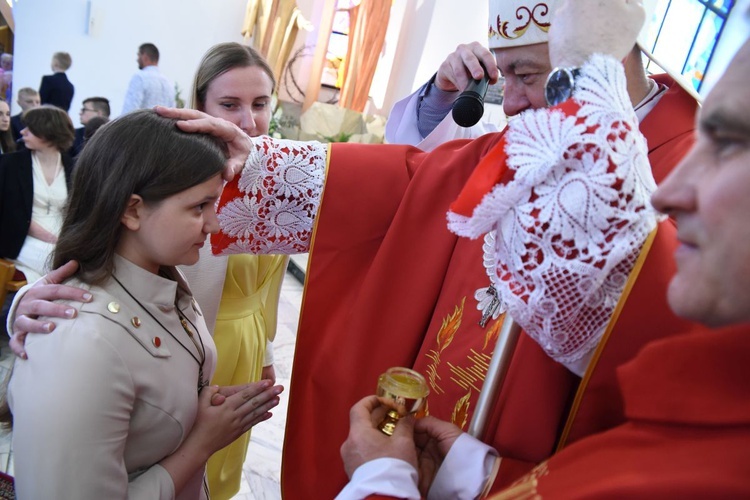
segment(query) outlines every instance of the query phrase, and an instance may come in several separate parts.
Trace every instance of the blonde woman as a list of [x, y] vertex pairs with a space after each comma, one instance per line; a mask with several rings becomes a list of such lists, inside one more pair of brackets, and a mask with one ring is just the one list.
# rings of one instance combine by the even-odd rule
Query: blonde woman
[[[194, 268], [184, 268], [203, 310], [210, 329], [215, 318], [214, 337], [218, 352], [218, 365], [212, 383], [219, 385], [237, 385], [264, 379], [275, 381], [271, 343], [276, 332], [278, 300], [288, 258], [282, 255], [235, 255], [228, 257], [204, 257]], [[236, 124], [252, 137], [268, 133], [272, 110], [272, 97], [275, 85], [272, 71], [261, 55], [251, 48], [237, 43], [221, 43], [209, 49], [202, 59], [195, 76], [192, 107]], [[208, 462], [208, 476], [212, 499], [229, 499], [239, 491], [243, 465], [250, 437], [249, 431], [230, 445], [216, 453]], [[203, 251], [206, 256], [211, 254], [207, 244]]]

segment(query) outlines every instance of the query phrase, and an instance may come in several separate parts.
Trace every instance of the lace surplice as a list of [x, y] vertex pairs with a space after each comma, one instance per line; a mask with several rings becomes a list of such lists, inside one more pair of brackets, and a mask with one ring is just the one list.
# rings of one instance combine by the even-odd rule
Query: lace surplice
[[320, 203], [324, 183], [326, 160], [326, 146], [317, 142], [303, 142], [275, 139], [265, 136], [254, 138], [254, 150], [249, 154], [237, 184], [239, 192], [222, 195], [218, 216], [222, 233], [219, 245], [214, 242], [214, 251], [218, 250], [223, 254], [247, 253], [260, 254], [290, 254], [308, 252], [314, 223]]
[[[657, 223], [657, 216], [648, 199], [656, 187], [649, 166], [645, 141], [638, 131], [636, 118], [624, 83], [625, 75], [621, 65], [613, 59], [595, 55], [583, 68], [574, 95], [577, 106], [574, 116], [561, 109], [528, 111], [512, 122], [504, 140], [508, 166], [514, 173], [511, 181], [495, 185], [478, 203], [471, 214], [449, 213], [449, 227], [458, 235], [475, 238], [485, 234], [484, 261], [492, 288], [496, 289], [500, 303], [494, 314], [507, 310], [554, 360], [564, 363], [575, 362], [596, 346], [616, 306], [643, 243]], [[477, 291], [476, 296], [482, 309], [491, 301], [493, 291], [488, 287]]]

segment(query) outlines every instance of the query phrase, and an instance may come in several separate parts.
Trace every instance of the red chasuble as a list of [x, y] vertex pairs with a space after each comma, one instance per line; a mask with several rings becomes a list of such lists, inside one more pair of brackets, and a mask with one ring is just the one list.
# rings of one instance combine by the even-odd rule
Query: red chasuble
[[[375, 391], [377, 376], [391, 366], [414, 367], [427, 377], [432, 390], [428, 400], [430, 414], [467, 428], [492, 354], [500, 320], [479, 327], [481, 312], [476, 308], [475, 291], [489, 284], [482, 262], [482, 241], [458, 238], [447, 230], [445, 214], [476, 166], [501, 140], [503, 134], [491, 134], [472, 141], [454, 141], [428, 154], [411, 147], [335, 144], [331, 147], [326, 183], [312, 244], [294, 362], [282, 470], [283, 498], [333, 498], [347, 481], [338, 451], [348, 432], [348, 410], [354, 402]], [[534, 341], [524, 335], [519, 341], [506, 383], [489, 423], [494, 432], [488, 441], [504, 456], [497, 486], [508, 484], [554, 453], [581, 380], [548, 357]], [[666, 284], [673, 271], [671, 256], [674, 230], [669, 222], [662, 223], [636, 282], [597, 360], [587, 374], [565, 434], [568, 442], [621, 423], [624, 419], [613, 368], [631, 358], [647, 341], [685, 329], [688, 325], [669, 313], [664, 299]], [[657, 183], [672, 168], [689, 146], [684, 139], [693, 126], [693, 117], [676, 135], [649, 140], [651, 154], [658, 152], [661, 167], [655, 167]], [[669, 92], [648, 116], [654, 131], [663, 132], [665, 122], [674, 131], [674, 109], [682, 109], [679, 92]], [[492, 153], [500, 156], [502, 147]]]
[[496, 496], [495, 500], [527, 498], [712, 498], [750, 498], [750, 365], [747, 361], [750, 354], [750, 326], [743, 325], [716, 331], [705, 331], [667, 339], [650, 344], [632, 361], [618, 370], [627, 423], [574, 444], [538, 467], [508, 490]]

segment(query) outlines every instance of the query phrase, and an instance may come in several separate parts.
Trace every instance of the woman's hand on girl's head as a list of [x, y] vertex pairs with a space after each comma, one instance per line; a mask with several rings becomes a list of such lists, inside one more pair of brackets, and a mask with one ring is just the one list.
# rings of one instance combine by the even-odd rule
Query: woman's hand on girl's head
[[223, 141], [227, 147], [228, 158], [223, 175], [225, 180], [230, 181], [241, 171], [249, 154], [253, 147], [253, 140], [237, 126], [223, 119], [214, 117], [197, 110], [179, 108], [168, 108], [156, 105], [155, 111], [162, 116], [179, 120], [176, 125], [184, 132], [209, 134]]

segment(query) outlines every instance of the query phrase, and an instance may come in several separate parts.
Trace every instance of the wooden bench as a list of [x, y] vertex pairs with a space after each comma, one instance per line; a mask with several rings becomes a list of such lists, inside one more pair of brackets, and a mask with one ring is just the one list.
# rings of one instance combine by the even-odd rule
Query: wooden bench
[[7, 294], [16, 292], [28, 282], [24, 279], [17, 279], [15, 266], [13, 262], [5, 259], [0, 259], [0, 308], [4, 304]]

